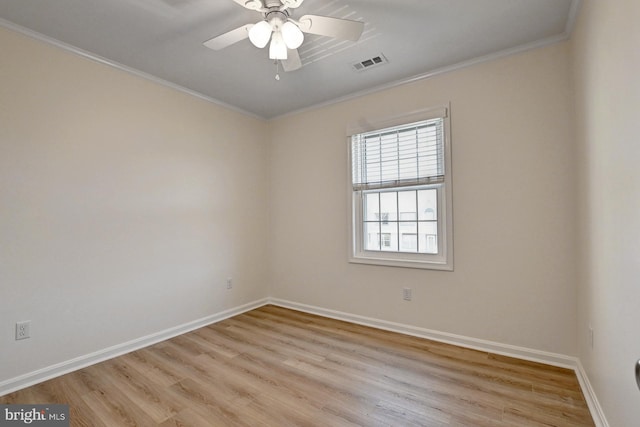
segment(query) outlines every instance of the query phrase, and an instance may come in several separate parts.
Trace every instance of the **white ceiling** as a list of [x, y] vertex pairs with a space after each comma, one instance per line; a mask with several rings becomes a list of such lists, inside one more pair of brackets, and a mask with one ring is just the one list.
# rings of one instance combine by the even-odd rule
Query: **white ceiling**
[[[268, 49], [257, 49], [247, 39], [218, 52], [202, 46], [202, 42], [247, 23], [256, 23], [261, 17], [259, 13], [245, 9], [231, 0], [0, 0], [0, 24], [56, 43], [163, 81], [248, 113], [268, 119], [335, 100], [393, 85], [481, 59], [557, 41], [568, 36], [578, 0], [308, 0], [292, 12], [293, 18], [308, 14], [344, 17], [365, 22], [364, 34], [358, 42], [338, 42], [326, 37], [307, 35], [300, 51], [304, 66], [297, 71], [282, 73], [279, 81], [275, 80], [275, 65], [268, 58]], [[388, 63], [358, 73], [352, 69], [352, 64], [381, 54], [387, 58]]]

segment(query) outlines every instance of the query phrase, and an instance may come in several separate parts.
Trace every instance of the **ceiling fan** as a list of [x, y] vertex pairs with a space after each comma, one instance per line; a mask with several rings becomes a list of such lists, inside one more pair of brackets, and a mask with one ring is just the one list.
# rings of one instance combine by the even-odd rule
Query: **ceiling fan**
[[203, 43], [206, 47], [216, 50], [220, 50], [245, 39], [249, 38], [252, 44], [259, 48], [263, 48], [271, 41], [269, 45], [269, 58], [281, 62], [284, 71], [292, 71], [301, 68], [302, 64], [297, 49], [304, 40], [304, 33], [326, 36], [348, 40], [357, 41], [361, 36], [364, 26], [363, 22], [317, 15], [304, 15], [295, 21], [288, 10], [298, 8], [305, 0], [232, 0], [248, 9], [262, 13], [264, 19], [254, 24], [248, 24], [217, 36]]

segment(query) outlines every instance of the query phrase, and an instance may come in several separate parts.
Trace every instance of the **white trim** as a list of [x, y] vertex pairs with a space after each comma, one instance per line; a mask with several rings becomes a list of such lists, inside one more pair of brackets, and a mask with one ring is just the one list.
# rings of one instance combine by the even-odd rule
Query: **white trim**
[[441, 106], [430, 108], [426, 108], [408, 112], [398, 115], [381, 117], [368, 119], [364, 122], [360, 120], [347, 124], [346, 132], [346, 136], [350, 137], [357, 134], [371, 132], [392, 127], [401, 126], [410, 123], [427, 120], [443, 118], [448, 118], [448, 112], [450, 108], [450, 102]]
[[136, 339], [53, 365], [7, 380], [0, 383], [0, 396], [10, 393], [65, 374], [157, 343], [194, 330], [269, 304], [352, 323], [468, 348], [574, 370], [590, 411], [596, 427], [610, 427], [579, 358], [547, 352], [454, 334], [343, 312], [271, 297], [267, 297], [196, 320]]
[[[349, 263], [391, 267], [446, 271], [453, 271], [453, 266], [446, 262], [432, 259], [427, 261], [410, 259], [407, 257], [401, 258], [402, 255], [408, 255], [401, 252], [395, 259], [388, 256], [385, 258], [386, 253], [377, 254], [376, 252], [364, 251], [363, 253], [371, 254], [369, 256], [350, 254], [348, 261]], [[387, 253], [390, 255], [397, 255], [394, 253]], [[408, 254], [410, 255], [414, 256], [414, 254]]]
[[565, 34], [567, 38], [570, 38], [573, 31], [575, 27], [576, 21], [580, 10], [581, 4], [581, 0], [572, 0], [570, 7], [569, 15], [566, 23], [565, 30]]
[[35, 39], [45, 42], [81, 56], [135, 75], [159, 84], [179, 91], [234, 111], [259, 119], [270, 121], [329, 106], [403, 85], [465, 68], [479, 64], [503, 58], [530, 50], [543, 47], [568, 40], [573, 30], [581, 4], [581, 0], [572, 0], [569, 13], [564, 32], [561, 34], [475, 58], [448, 66], [428, 71], [408, 78], [356, 92], [337, 98], [268, 118], [239, 108], [154, 76], [96, 55], [0, 18], [0, 27], [10, 29]]
[[320, 108], [322, 108], [361, 97], [397, 87], [406, 84], [448, 73], [483, 63], [522, 53], [531, 50], [548, 46], [568, 40], [571, 36], [580, 10], [581, 0], [572, 0], [564, 32], [560, 34], [493, 53], [457, 63], [452, 65], [439, 68], [422, 73], [415, 76], [356, 92], [324, 102], [292, 111], [281, 115], [270, 118], [267, 120], [278, 120], [290, 116]]
[[299, 109], [270, 118], [267, 120], [278, 120], [290, 116], [344, 102], [421, 80], [430, 78], [476, 65], [486, 62], [504, 58], [531, 50], [548, 46], [568, 40], [573, 32], [581, 4], [582, 0], [572, 0], [570, 7], [568, 16], [563, 33], [532, 42], [528, 43], [464, 61], [448, 66], [432, 70], [404, 79], [345, 95], [341, 97]]
[[601, 406], [591, 385], [585, 370], [579, 359], [577, 359], [577, 364], [575, 371], [586, 401], [589, 408], [596, 427], [609, 427], [609, 426]]
[[[391, 117], [369, 120], [364, 124], [351, 123], [347, 127], [347, 155], [348, 177], [347, 188], [349, 200], [348, 205], [349, 209], [348, 216], [349, 245], [348, 262], [352, 263], [392, 267], [425, 269], [445, 271], [454, 271], [453, 254], [453, 235], [452, 164], [451, 131], [450, 116], [451, 106], [450, 102], [442, 105], [413, 111]], [[363, 244], [362, 192], [354, 190], [352, 183], [353, 177], [353, 131], [371, 128], [376, 131], [385, 126], [398, 126], [420, 120], [428, 120], [435, 118], [443, 119], [444, 140], [443, 141], [445, 174], [443, 183], [431, 186], [437, 189], [438, 199], [438, 254], [422, 254], [376, 251], [368, 251], [364, 249]], [[400, 188], [389, 187], [392, 192]]]
[[360, 91], [355, 92], [324, 102], [292, 111], [281, 115], [269, 118], [268, 120], [279, 120], [287, 117], [337, 104], [380, 92], [391, 89], [407, 84], [449, 73], [480, 64], [504, 58], [531, 50], [548, 46], [568, 40], [569, 36], [564, 33], [556, 35], [530, 43], [518, 46], [457, 63], [452, 65], [432, 70], [404, 79]]
[[573, 370], [575, 373], [596, 427], [609, 427], [602, 409], [580, 361], [577, 357], [570, 356], [490, 341], [403, 324], [358, 315], [309, 305], [276, 298], [269, 298], [269, 304], [330, 318], [366, 326], [454, 345], [462, 347], [550, 365]]
[[142, 337], [106, 348], [95, 352], [39, 369], [7, 380], [0, 383], [0, 396], [13, 392], [18, 390], [89, 366], [166, 340], [174, 337], [246, 312], [268, 304], [268, 297], [259, 300], [241, 305], [218, 313]]
[[205, 101], [236, 112], [261, 120], [265, 120], [265, 118], [254, 113], [244, 110], [240, 108], [171, 82], [131, 67], [122, 64], [68, 44], [1, 18], [0, 19], [0, 27], [11, 30], [26, 36], [48, 44], [84, 58], [119, 70], [169, 88], [185, 94], [190, 95]]
[[578, 361], [575, 357], [506, 344], [428, 329], [420, 327], [373, 318], [289, 301], [276, 298], [270, 298], [269, 303], [278, 306], [330, 318], [389, 331], [454, 345], [466, 348], [537, 362], [570, 369], [575, 369]]

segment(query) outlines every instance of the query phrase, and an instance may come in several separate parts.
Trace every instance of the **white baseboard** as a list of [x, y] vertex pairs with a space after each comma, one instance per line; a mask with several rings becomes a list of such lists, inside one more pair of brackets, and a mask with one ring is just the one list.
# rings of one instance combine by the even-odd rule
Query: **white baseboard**
[[422, 328], [328, 309], [275, 298], [269, 298], [269, 304], [348, 322], [418, 337], [463, 347], [550, 365], [574, 370], [594, 421], [597, 427], [609, 427], [601, 407], [591, 386], [580, 360], [576, 357], [553, 353], [484, 340]]
[[180, 325], [120, 344], [50, 366], [0, 382], [0, 396], [7, 394], [12, 392], [85, 367], [149, 346], [174, 337], [260, 307], [268, 303], [268, 297], [236, 307]]
[[596, 427], [610, 427], [606, 419], [603, 411], [601, 407], [582, 364], [578, 358], [576, 370], [575, 371], [582, 390], [586, 400]]
[[274, 305], [318, 315], [376, 328], [432, 340], [472, 349], [493, 353], [570, 369], [575, 369], [577, 365], [577, 358], [569, 356], [489, 341], [412, 326], [333, 310], [307, 305], [285, 300], [270, 298], [269, 302]]
[[69, 360], [9, 379], [0, 383], [0, 396], [97, 363], [143, 348], [191, 331], [269, 304], [348, 322], [418, 337], [469, 348], [570, 369], [575, 371], [592, 416], [597, 427], [609, 427], [603, 412], [585, 371], [579, 359], [574, 357], [489, 341], [412, 326], [294, 302], [275, 298], [264, 298], [171, 328]]

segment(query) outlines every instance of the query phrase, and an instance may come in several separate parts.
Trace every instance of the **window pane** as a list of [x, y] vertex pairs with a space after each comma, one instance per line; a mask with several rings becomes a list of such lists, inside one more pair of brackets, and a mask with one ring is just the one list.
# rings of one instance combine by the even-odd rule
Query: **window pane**
[[402, 252], [417, 252], [417, 233], [402, 233], [401, 231], [400, 250]]
[[432, 254], [438, 254], [437, 191], [435, 187], [426, 189], [391, 191], [383, 191], [379, 192], [371, 191], [364, 194], [362, 207], [364, 211], [363, 232], [362, 237], [364, 250], [375, 251]]
[[414, 190], [412, 191], [403, 191], [398, 193], [399, 215], [400, 215], [399, 219], [402, 221], [407, 221], [411, 220], [415, 221], [417, 219], [416, 208], [416, 191]]
[[418, 223], [418, 245], [418, 252], [421, 253], [438, 254], [437, 228], [437, 222], [433, 221], [422, 221]]
[[376, 222], [365, 222], [364, 225], [364, 234], [363, 232], [365, 250], [380, 250], [380, 223]]
[[380, 194], [380, 211], [381, 218], [385, 218], [389, 221], [397, 221], [398, 218], [397, 213], [397, 192], [385, 192]]
[[417, 252], [417, 240], [418, 226], [417, 222], [413, 221], [408, 221], [406, 222], [400, 222], [399, 227], [400, 239], [399, 239], [401, 252]]
[[391, 233], [381, 233], [381, 246], [382, 250], [388, 250], [390, 249], [392, 245], [391, 240], [392, 236]]
[[379, 220], [379, 193], [366, 193], [364, 199], [364, 221], [375, 221]]
[[437, 189], [429, 189], [425, 190], [418, 190], [418, 220], [437, 220]]
[[381, 247], [381, 250], [385, 251], [389, 251], [398, 252], [398, 223], [394, 221], [389, 221], [389, 222], [381, 224], [381, 233], [384, 237], [385, 241]]

